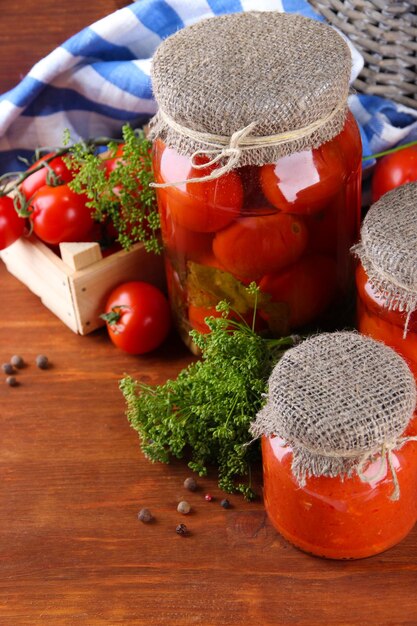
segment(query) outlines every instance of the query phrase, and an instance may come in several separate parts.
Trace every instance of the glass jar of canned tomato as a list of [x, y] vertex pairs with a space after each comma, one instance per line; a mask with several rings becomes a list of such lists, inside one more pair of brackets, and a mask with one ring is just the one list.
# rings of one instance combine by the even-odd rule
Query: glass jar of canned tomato
[[[320, 146], [285, 156], [274, 163], [239, 167], [212, 180], [179, 184], [156, 189], [166, 256], [166, 268], [170, 298], [178, 328], [185, 341], [190, 345], [189, 332], [192, 328], [205, 333], [208, 329], [204, 320], [209, 315], [218, 315], [215, 307], [219, 300], [229, 300], [235, 315], [251, 321], [253, 312], [253, 303], [246, 294], [245, 287], [254, 281], [259, 287], [257, 327], [281, 336], [297, 329], [326, 327], [340, 322], [341, 315], [345, 313], [353, 282], [353, 269], [349, 250], [358, 237], [360, 218], [361, 149], [360, 133], [352, 114], [348, 113], [342, 130], [336, 137]], [[195, 169], [190, 159], [157, 139], [154, 144], [153, 160], [156, 183], [171, 183], [208, 175], [215, 166], [203, 166], [209, 159], [203, 155], [198, 157], [199, 169]]]
[[[368, 465], [364, 474], [365, 481], [355, 474], [348, 478], [320, 476], [308, 478], [304, 486], [300, 486], [291, 471], [292, 448], [278, 437], [263, 437], [262, 442], [264, 485], [264, 503], [270, 519], [274, 526], [289, 542], [306, 552], [331, 559], [351, 559], [364, 558], [383, 552], [404, 539], [414, 526], [417, 519], [417, 500], [415, 496], [417, 484], [417, 442], [412, 440], [393, 453], [393, 462], [395, 466], [401, 495], [398, 501], [392, 501], [392, 478], [388, 465], [380, 472], [381, 458]], [[417, 436], [417, 417], [414, 417], [403, 436]]]
[[359, 331], [391, 346], [405, 358], [417, 379], [417, 249], [416, 244], [417, 234], [417, 182], [412, 182], [393, 189], [385, 194], [370, 207], [362, 223], [359, 243], [352, 248], [358, 259], [356, 274], [357, 300], [357, 327]]
[[269, 378], [267, 399], [251, 426], [251, 435], [261, 438], [262, 448], [265, 508], [273, 525], [286, 539], [299, 548], [314, 555], [336, 559], [351, 559], [368, 557], [384, 551], [402, 540], [413, 527], [417, 519], [417, 437], [416, 384], [413, 374], [404, 359], [387, 345], [359, 333], [345, 331], [317, 334], [286, 351], [275, 366]]

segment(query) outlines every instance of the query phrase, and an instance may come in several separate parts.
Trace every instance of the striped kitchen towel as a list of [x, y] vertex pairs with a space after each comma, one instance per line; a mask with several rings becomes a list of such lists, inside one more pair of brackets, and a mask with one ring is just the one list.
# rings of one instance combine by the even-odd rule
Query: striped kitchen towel
[[[64, 130], [69, 129], [73, 141], [82, 137], [117, 136], [125, 122], [135, 126], [144, 124], [156, 110], [149, 77], [151, 57], [161, 40], [187, 25], [215, 15], [252, 10], [295, 12], [320, 20], [306, 0], [140, 0], [92, 24], [72, 37], [36, 64], [17, 86], [0, 97], [0, 173], [25, 168], [17, 156], [31, 159], [34, 149], [40, 146], [57, 146], [61, 144]], [[381, 98], [353, 94], [350, 98], [351, 108], [361, 127], [365, 155], [370, 154], [417, 137], [417, 112]], [[352, 79], [358, 74], [362, 66], [362, 58], [351, 45], [353, 64]]]

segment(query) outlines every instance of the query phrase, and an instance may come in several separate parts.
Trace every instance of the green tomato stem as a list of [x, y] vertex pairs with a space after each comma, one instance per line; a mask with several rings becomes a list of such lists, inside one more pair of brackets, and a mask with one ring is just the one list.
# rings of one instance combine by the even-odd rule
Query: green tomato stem
[[107, 324], [111, 327], [117, 325], [120, 320], [122, 316], [121, 309], [130, 309], [131, 307], [127, 305], [116, 305], [107, 313], [101, 314], [99, 317], [104, 320], [105, 320]]
[[[49, 148], [45, 147], [37, 150], [36, 152], [37, 156], [46, 151], [52, 151], [53, 154], [34, 167], [23, 172], [7, 172], [0, 176], [0, 197], [10, 194], [17, 190], [24, 180], [44, 167], [48, 167], [49, 173], [53, 171], [48, 166], [51, 161], [58, 157], [68, 154], [71, 150], [70, 146], [59, 148]], [[111, 142], [122, 143], [122, 139], [117, 139], [102, 137], [91, 139], [89, 139], [84, 142], [87, 148], [88, 149], [92, 150], [97, 147], [106, 146]], [[3, 181], [11, 180], [10, 185], [2, 183]]]
[[380, 158], [387, 155], [400, 151], [404, 149], [412, 146], [417, 145], [417, 140], [416, 140], [388, 150], [370, 155], [366, 156], [361, 159], [364, 161]]

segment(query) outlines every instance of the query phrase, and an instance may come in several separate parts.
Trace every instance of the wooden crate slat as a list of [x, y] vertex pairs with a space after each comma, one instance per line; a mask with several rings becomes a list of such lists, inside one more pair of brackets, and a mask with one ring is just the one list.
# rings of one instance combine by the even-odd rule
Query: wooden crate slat
[[[1, 256], [10, 272], [15, 275], [18, 273], [20, 278], [33, 292], [31, 275], [34, 273], [43, 278], [46, 288], [54, 291], [62, 297], [66, 297], [68, 293], [68, 277], [69, 269], [56, 254], [41, 242], [30, 239], [21, 238], [13, 244], [1, 252]], [[37, 291], [37, 295], [42, 295]]]
[[146, 252], [142, 244], [136, 244], [128, 251], [122, 250], [95, 262], [76, 272], [48, 247], [32, 236], [31, 238], [22, 238], [0, 253], [0, 257], [5, 263], [9, 272], [22, 282], [35, 294], [40, 297], [43, 304], [49, 309], [73, 331], [82, 334], [86, 334], [105, 324], [98, 316], [103, 312], [107, 296], [114, 287], [123, 282], [134, 280], [143, 280], [165, 289], [165, 277], [162, 256], [154, 255]]
[[78, 332], [78, 324], [74, 309], [71, 290], [68, 277], [62, 270], [57, 263], [51, 262], [49, 255], [46, 255], [42, 247], [47, 249], [49, 253], [53, 254], [46, 246], [38, 247], [23, 239], [2, 251], [1, 256], [9, 272], [30, 289], [35, 295], [39, 297], [45, 306], [75, 332]]

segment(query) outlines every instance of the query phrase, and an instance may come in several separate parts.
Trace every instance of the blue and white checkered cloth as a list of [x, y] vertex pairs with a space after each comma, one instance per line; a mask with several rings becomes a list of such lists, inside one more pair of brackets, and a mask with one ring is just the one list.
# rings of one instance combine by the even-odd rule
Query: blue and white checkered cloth
[[[149, 77], [151, 57], [162, 40], [187, 25], [215, 15], [253, 10], [263, 11], [278, 10], [320, 19], [306, 0], [139, 0], [82, 30], [37, 63], [17, 86], [0, 97], [0, 173], [22, 169], [23, 165], [16, 156], [31, 157], [34, 149], [40, 146], [57, 146], [61, 144], [64, 130], [69, 129], [73, 140], [97, 136], [117, 136], [125, 122], [135, 126], [144, 124], [156, 110]], [[361, 128], [365, 154], [372, 154], [402, 142], [417, 139], [417, 112], [379, 97], [351, 95], [350, 106]], [[362, 66], [362, 58], [351, 46], [353, 62], [352, 79], [358, 74]]]

